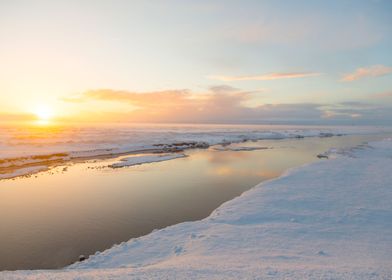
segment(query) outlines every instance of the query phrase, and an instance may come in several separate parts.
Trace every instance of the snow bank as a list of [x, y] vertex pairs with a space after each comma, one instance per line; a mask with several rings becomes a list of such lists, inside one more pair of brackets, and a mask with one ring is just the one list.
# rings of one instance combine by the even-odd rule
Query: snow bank
[[186, 155], [177, 153], [178, 154], [165, 154], [147, 155], [135, 156], [122, 158], [120, 161], [109, 165], [109, 167], [114, 168], [120, 168], [130, 166], [143, 164], [148, 163], [158, 162], [170, 160], [178, 158], [186, 157]]
[[219, 207], [207, 218], [201, 221], [181, 223], [123, 243], [62, 270], [46, 271], [21, 271], [0, 273], [0, 279], [187, 279], [392, 279], [392, 140], [390, 139], [347, 151], [336, 158], [322, 161], [288, 172], [282, 177], [261, 184]]

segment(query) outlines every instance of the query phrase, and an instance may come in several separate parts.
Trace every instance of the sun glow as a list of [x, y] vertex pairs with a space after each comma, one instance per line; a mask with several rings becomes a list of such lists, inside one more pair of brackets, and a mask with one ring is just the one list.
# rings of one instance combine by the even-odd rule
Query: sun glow
[[50, 122], [50, 121], [53, 117], [53, 111], [49, 106], [45, 105], [40, 105], [35, 108], [34, 113], [37, 118], [37, 121], [41, 124], [46, 124]]

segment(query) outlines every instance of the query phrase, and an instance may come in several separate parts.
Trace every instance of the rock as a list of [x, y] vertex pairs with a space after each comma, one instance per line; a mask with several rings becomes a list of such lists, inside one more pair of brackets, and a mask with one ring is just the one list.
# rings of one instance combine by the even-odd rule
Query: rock
[[319, 137], [332, 137], [335, 135], [333, 133], [323, 132], [322, 131], [319, 135]]
[[326, 256], [327, 255], [324, 251], [320, 250], [320, 252], [319, 250], [317, 254], [321, 256]]
[[79, 258], [79, 260], [80, 262], [86, 260], [86, 257], [84, 255], [80, 255]]
[[324, 154], [319, 154], [318, 153], [317, 158], [321, 159], [325, 158], [323, 159], [328, 159], [328, 156]]
[[195, 146], [197, 148], [209, 148], [210, 145], [206, 142], [197, 142]]

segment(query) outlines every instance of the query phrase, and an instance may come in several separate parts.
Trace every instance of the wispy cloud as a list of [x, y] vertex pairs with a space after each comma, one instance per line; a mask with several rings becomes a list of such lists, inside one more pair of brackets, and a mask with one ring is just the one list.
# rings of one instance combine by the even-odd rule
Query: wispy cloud
[[323, 112], [322, 117], [322, 118], [329, 119], [340, 118], [344, 117], [355, 118], [360, 118], [362, 115], [358, 113], [343, 112], [335, 111], [334, 111], [327, 110]]
[[349, 15], [347, 14], [343, 17], [336, 17], [332, 21], [330, 16], [327, 16], [322, 12], [302, 14], [301, 16], [291, 16], [279, 19], [276, 15], [273, 19], [270, 19], [268, 14], [261, 16], [262, 20], [249, 19], [233, 26], [231, 22], [227, 24], [224, 29], [218, 31], [222, 34], [229, 40], [245, 44], [254, 44], [271, 46], [284, 45], [306, 48], [315, 48], [325, 50], [346, 50], [367, 47], [378, 43], [384, 38], [388, 31], [370, 18], [360, 15], [355, 14]]
[[346, 102], [335, 104], [304, 103], [292, 104], [255, 104], [251, 107], [246, 105], [252, 100], [254, 92], [245, 91], [225, 85], [212, 87], [204, 92], [193, 92], [189, 90], [172, 90], [140, 93], [123, 90], [99, 89], [85, 92], [78, 96], [64, 100], [70, 102], [117, 102], [123, 105], [129, 105], [129, 111], [117, 112], [105, 112], [98, 110], [88, 113], [89, 117], [97, 121], [149, 122], [192, 123], [304, 123], [345, 123], [360, 122], [376, 123], [392, 119], [390, 108], [359, 102]]
[[392, 98], [392, 91], [388, 91], [386, 92], [378, 93], [371, 95], [371, 98]]
[[21, 122], [28, 121], [32, 121], [37, 119], [37, 118], [34, 114], [24, 113], [16, 113], [0, 112], [0, 122], [18, 122], [23, 121]]
[[149, 92], [140, 93], [122, 90], [102, 89], [96, 90], [90, 90], [83, 93], [79, 95], [71, 97], [62, 98], [63, 101], [76, 103], [81, 102], [92, 100], [111, 101], [126, 102], [131, 104], [135, 106], [144, 107], [164, 106], [169, 104], [172, 105], [179, 105], [183, 104], [190, 95], [187, 90], [172, 90]]
[[386, 75], [392, 73], [392, 67], [390, 67], [382, 65], [374, 65], [372, 66], [359, 68], [354, 71], [355, 72], [349, 73], [344, 75], [341, 80], [347, 82], [355, 81], [358, 80], [369, 77], [377, 77]]
[[121, 90], [101, 89], [88, 91], [72, 98], [65, 98], [63, 101], [75, 103], [80, 102], [100, 101], [103, 102], [116, 102], [129, 104], [130, 112], [126, 112], [113, 114], [98, 112], [95, 117], [116, 118], [115, 121], [152, 122], [226, 123], [260, 123], [269, 119], [282, 121], [287, 118], [293, 120], [301, 120], [314, 119], [320, 117], [320, 112], [317, 108], [318, 104], [266, 104], [250, 107], [246, 105], [252, 99], [255, 92], [245, 91], [224, 85], [211, 87], [208, 91], [195, 93], [187, 90], [172, 90], [140, 93]]
[[392, 112], [390, 107], [378, 104], [364, 102], [351, 101], [345, 102], [325, 105], [319, 107], [323, 112], [321, 117], [327, 120], [335, 120], [352, 122], [356, 121], [360, 121], [364, 123], [370, 123], [374, 124], [381, 123], [389, 123], [392, 118]]
[[208, 76], [209, 80], [210, 79], [229, 82], [232, 81], [252, 81], [269, 80], [286, 79], [301, 78], [318, 76], [322, 74], [323, 73], [311, 72], [288, 72], [284, 73], [272, 73], [260, 75], [235, 76], [215, 75]]

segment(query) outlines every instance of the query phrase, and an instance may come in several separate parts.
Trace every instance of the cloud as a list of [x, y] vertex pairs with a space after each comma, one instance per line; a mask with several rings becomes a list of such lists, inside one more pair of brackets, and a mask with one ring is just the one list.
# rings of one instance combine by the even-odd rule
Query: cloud
[[286, 79], [301, 78], [308, 77], [312, 77], [321, 75], [321, 73], [313, 72], [288, 72], [286, 73], [273, 73], [261, 75], [236, 76], [235, 76], [213, 75], [208, 77], [210, 79], [222, 81], [252, 81], [269, 80]]
[[[87, 91], [77, 96], [63, 100], [70, 102], [87, 103], [80, 106], [89, 109], [93, 106], [86, 106], [90, 102], [101, 102], [103, 106], [97, 106], [95, 110], [87, 113], [79, 119], [88, 119], [96, 121], [146, 122], [155, 123], [217, 123], [240, 124], [334, 124], [381, 124], [390, 122], [392, 118], [392, 111], [390, 107], [370, 103], [353, 101], [331, 104], [310, 103], [286, 104], [256, 104], [253, 98], [257, 92], [245, 91], [225, 85], [212, 86], [204, 92], [194, 92], [185, 89], [150, 92], [134, 92], [123, 90], [101, 89]], [[108, 108], [106, 102], [116, 102], [128, 108], [128, 111], [109, 112], [97, 108]]]
[[234, 26], [226, 28], [223, 33], [226, 37], [242, 43], [261, 44], [282, 44], [300, 41], [309, 36], [312, 31], [312, 27], [307, 20], [293, 20], [288, 24], [282, 21], [272, 21], [268, 22], [264, 21], [261, 22], [256, 20], [257, 21], [246, 22], [237, 24]]
[[332, 119], [345, 117], [352, 118], [360, 118], [362, 115], [359, 113], [355, 113], [334, 111], [327, 110], [323, 112], [322, 118], [328, 119]]
[[388, 92], [377, 93], [372, 95], [371, 98], [375, 97], [376, 98], [391, 98], [392, 96], [392, 91], [386, 91]]
[[150, 92], [140, 93], [120, 90], [104, 89], [97, 90], [93, 90], [87, 91], [82, 94], [78, 96], [70, 97], [61, 99], [64, 101], [71, 102], [82, 102], [90, 100], [115, 101], [131, 103], [136, 106], [163, 106], [167, 103], [174, 104], [180, 103], [179, 104], [183, 103], [185, 99], [189, 97], [189, 94], [187, 94], [187, 90], [173, 90]]
[[386, 75], [392, 73], [392, 67], [388, 67], [383, 65], [374, 65], [372, 66], [359, 68], [354, 71], [355, 72], [349, 73], [344, 75], [341, 80], [347, 82], [355, 81], [358, 80], [369, 77], [377, 77]]
[[212, 92], [218, 93], [233, 92], [240, 91], [239, 89], [226, 85], [218, 85], [216, 86], [211, 86], [210, 89]]
[[365, 124], [389, 124], [392, 120], [392, 108], [384, 105], [374, 104], [376, 103], [356, 102], [357, 101], [352, 102], [344, 102], [333, 104], [329, 104], [319, 107], [323, 112], [321, 117], [329, 122], [334, 121], [337, 123], [346, 123], [354, 124], [352, 123]]
[[317, 12], [316, 12], [287, 16], [287, 14], [270, 16], [272, 15], [265, 14], [258, 19], [249, 18], [249, 20], [235, 23], [229, 22], [217, 32], [217, 36], [223, 34], [224, 38], [230, 42], [237, 42], [241, 44], [269, 46], [284, 46], [297, 47], [303, 49], [305, 48], [336, 51], [337, 50], [348, 50], [372, 46], [380, 42], [389, 32], [388, 28], [365, 16], [356, 14], [346, 14], [341, 17], [337, 16], [333, 18], [328, 14]]
[[[103, 89], [87, 91], [79, 95], [72, 98], [64, 98], [63, 101], [75, 103], [89, 102], [93, 101], [108, 102], [116, 102], [129, 105], [129, 112], [106, 113], [98, 109], [93, 113], [89, 112], [89, 118], [94, 119], [104, 119], [113, 121], [148, 122], [202, 123], [262, 123], [268, 121], [277, 121], [292, 120], [305, 121], [311, 119], [319, 118], [321, 114], [317, 108], [319, 104], [267, 104], [259, 105], [252, 103], [252, 98], [259, 92], [251, 91], [244, 91], [226, 85], [210, 87], [206, 92], [195, 93], [187, 90], [172, 90], [140, 93], [128, 91], [120, 90]], [[91, 108], [84, 104], [81, 107]], [[251, 102], [253, 106], [246, 106]], [[105, 108], [104, 105], [99, 108]]]
[[[81, 109], [86, 108], [85, 113], [80, 115], [77, 119], [102, 122], [129, 122], [152, 123], [215, 123], [238, 124], [389, 124], [392, 120], [392, 108], [387, 104], [377, 104], [372, 101], [367, 102], [349, 101], [331, 104], [315, 103], [301, 103], [261, 104], [256, 102], [259, 91], [246, 91], [226, 85], [216, 85], [202, 92], [194, 92], [186, 89], [145, 92], [135, 92], [123, 90], [104, 89], [90, 90], [72, 98], [62, 99], [67, 102], [78, 103]], [[109, 109], [107, 102], [118, 104], [126, 111], [104, 111]]]
[[16, 113], [0, 112], [0, 122], [27, 122], [36, 120], [37, 118], [34, 114], [26, 113]]

